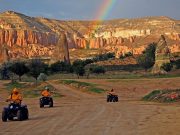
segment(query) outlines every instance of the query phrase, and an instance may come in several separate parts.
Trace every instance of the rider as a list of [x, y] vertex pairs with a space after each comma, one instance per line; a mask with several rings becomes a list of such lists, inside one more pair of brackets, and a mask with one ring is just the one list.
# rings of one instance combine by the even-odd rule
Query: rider
[[22, 100], [22, 98], [21, 94], [20, 94], [18, 89], [16, 88], [14, 88], [11, 93], [11, 94], [7, 99], [6, 101], [9, 102], [7, 101], [12, 101], [13, 103], [18, 104], [20, 105]]
[[111, 89], [109, 93], [109, 95], [116, 95], [114, 91], [114, 89]]
[[41, 95], [44, 97], [50, 97], [51, 95], [50, 91], [49, 90], [49, 86], [48, 88], [46, 85], [45, 90], [42, 91]]

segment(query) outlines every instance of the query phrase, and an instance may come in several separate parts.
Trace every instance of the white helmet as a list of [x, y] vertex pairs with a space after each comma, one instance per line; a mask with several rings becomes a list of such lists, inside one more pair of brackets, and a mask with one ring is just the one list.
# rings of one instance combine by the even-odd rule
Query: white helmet
[[45, 90], [49, 90], [49, 87], [47, 86], [45, 86]]

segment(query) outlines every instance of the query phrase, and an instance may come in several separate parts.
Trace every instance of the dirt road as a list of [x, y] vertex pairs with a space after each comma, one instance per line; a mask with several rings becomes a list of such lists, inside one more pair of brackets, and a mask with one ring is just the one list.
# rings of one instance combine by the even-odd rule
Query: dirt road
[[[170, 135], [178, 135], [180, 130], [180, 105], [176, 104], [172, 105], [165, 105], [154, 103], [147, 103], [136, 100], [130, 100], [122, 99], [117, 103], [107, 103], [105, 100], [105, 94], [100, 96], [91, 95], [83, 93], [66, 86], [59, 84], [52, 84], [65, 96], [62, 98], [55, 98], [55, 108], [44, 108], [40, 109], [38, 103], [38, 99], [25, 99], [24, 103], [28, 104], [29, 109], [30, 113], [30, 119], [26, 121], [21, 122], [17, 121], [0, 122], [0, 135], [111, 135]], [[0, 102], [0, 109], [7, 104]]]

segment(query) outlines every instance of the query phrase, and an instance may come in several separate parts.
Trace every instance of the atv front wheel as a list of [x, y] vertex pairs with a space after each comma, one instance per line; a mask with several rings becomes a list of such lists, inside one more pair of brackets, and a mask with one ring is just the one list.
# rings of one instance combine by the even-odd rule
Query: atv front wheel
[[2, 115], [2, 121], [5, 122], [7, 121], [8, 117], [7, 111], [3, 110]]

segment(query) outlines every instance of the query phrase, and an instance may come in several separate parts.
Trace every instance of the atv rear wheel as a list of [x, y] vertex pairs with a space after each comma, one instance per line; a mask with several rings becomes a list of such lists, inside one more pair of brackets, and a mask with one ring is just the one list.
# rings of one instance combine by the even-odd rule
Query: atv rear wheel
[[25, 120], [29, 119], [29, 114], [28, 109], [26, 109], [24, 110], [23, 119]]
[[17, 113], [17, 119], [20, 121], [24, 120], [23, 119], [22, 111], [20, 110], [18, 110]]
[[2, 121], [5, 122], [7, 121], [8, 117], [7, 111], [3, 110], [2, 115]]
[[40, 102], [40, 108], [44, 107], [43, 103]]
[[49, 103], [49, 107], [53, 107], [53, 102], [51, 100]]

